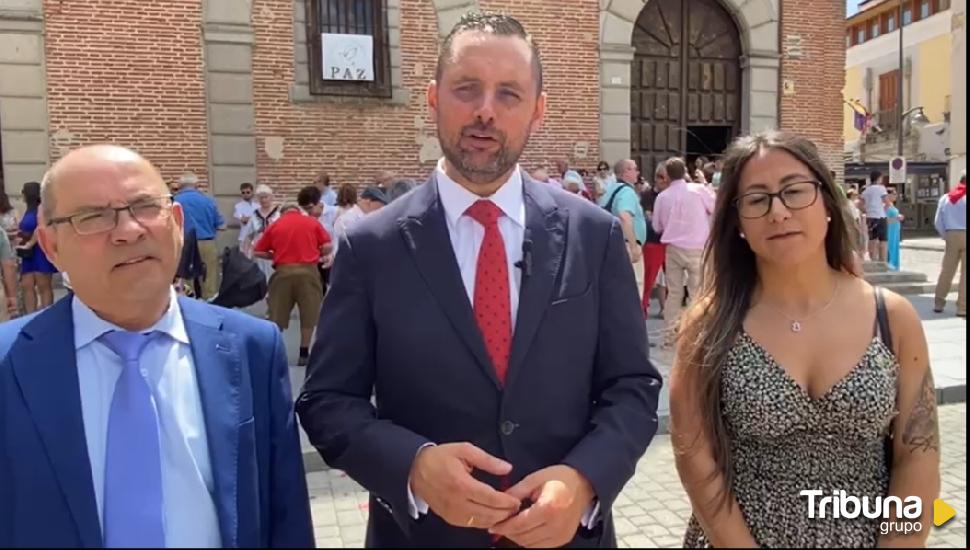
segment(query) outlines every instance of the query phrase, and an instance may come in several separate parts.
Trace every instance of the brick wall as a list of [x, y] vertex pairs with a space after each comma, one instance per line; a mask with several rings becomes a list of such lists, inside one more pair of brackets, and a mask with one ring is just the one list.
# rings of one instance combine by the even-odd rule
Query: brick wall
[[167, 0], [163, 2], [139, 0], [98, 0], [72, 1], [44, 0], [46, 62], [52, 162], [71, 148], [87, 144], [110, 142], [132, 147], [156, 163], [168, 182], [189, 169], [206, 181], [207, 150], [205, 96], [201, 39], [201, 0]]
[[[206, 181], [207, 135], [201, 28], [203, 0], [88, 0], [84, 2], [45, 0], [46, 49], [52, 158], [57, 159], [69, 146], [108, 141], [134, 146], [159, 165], [168, 180], [190, 169]], [[402, 85], [411, 93], [406, 105], [393, 105], [388, 102], [293, 102], [289, 96], [294, 79], [293, 0], [253, 0], [252, 21], [255, 38], [253, 61], [253, 96], [258, 178], [289, 193], [310, 181], [318, 170], [328, 170], [337, 182], [368, 183], [380, 170], [391, 170], [403, 176], [423, 179], [433, 167], [433, 161], [420, 162], [422, 147], [434, 142], [436, 136], [425, 106], [425, 87], [433, 74], [438, 47], [437, 18], [431, 0], [401, 0]], [[483, 8], [510, 13], [520, 19], [539, 42], [545, 65], [549, 110], [544, 128], [533, 137], [522, 161], [528, 170], [567, 157], [578, 167], [592, 169], [599, 159], [599, 1], [593, 0], [480, 0]], [[781, 97], [780, 125], [816, 140], [828, 162], [842, 171], [841, 94], [844, 78], [843, 5], [839, 0], [783, 1], [782, 44], [789, 34], [803, 38], [803, 59], [782, 58], [782, 78], [794, 81], [795, 95]], [[266, 153], [266, 138], [283, 138], [283, 156]], [[586, 159], [576, 159], [574, 152], [586, 148]]]
[[[424, 92], [428, 80], [432, 77], [437, 50], [437, 19], [430, 0], [401, 0], [402, 75], [405, 87], [410, 90], [410, 101], [405, 107], [371, 100], [360, 104], [335, 102], [313, 103], [292, 103], [289, 97], [290, 87], [294, 79], [293, 0], [255, 0], [253, 22], [257, 46], [253, 61], [254, 100], [257, 143], [257, 168], [259, 180], [289, 192], [311, 182], [318, 171], [326, 170], [337, 183], [349, 182], [360, 184], [371, 181], [382, 170], [391, 170], [403, 176], [418, 177], [427, 172], [428, 167], [418, 167], [419, 138], [432, 132], [425, 105]], [[275, 160], [265, 152], [264, 139], [270, 135], [284, 138], [283, 157]]]
[[[842, 94], [845, 78], [845, 45], [844, 30], [845, 6], [843, 0], [783, 0], [781, 21], [782, 33], [782, 79], [794, 81], [794, 95], [781, 95], [780, 127], [812, 139], [819, 147], [824, 159], [838, 174], [840, 179], [843, 172], [843, 147]], [[801, 59], [791, 59], [785, 54], [786, 36], [801, 35], [803, 55]]]
[[[549, 97], [546, 121], [542, 130], [533, 136], [521, 162], [529, 171], [544, 164], [554, 171], [554, 160], [564, 158], [571, 159], [571, 165], [593, 171], [599, 161], [600, 90], [599, 83], [599, 43], [600, 3], [594, 0], [534, 0], [526, 2], [519, 0], [483, 0], [480, 5], [486, 9], [510, 14], [520, 20], [538, 43], [544, 64], [545, 87]], [[577, 142], [588, 144], [588, 153], [585, 159], [574, 158], [574, 147]]]
[[[433, 76], [439, 44], [436, 14], [431, 0], [401, 0], [402, 75], [404, 87], [411, 92], [407, 106], [369, 103], [358, 105], [336, 102], [294, 104], [288, 97], [293, 77], [292, 0], [254, 0], [254, 24], [257, 47], [253, 63], [258, 177], [288, 193], [311, 181], [318, 170], [326, 170], [336, 182], [368, 183], [382, 170], [390, 170], [402, 176], [423, 180], [434, 167], [434, 161], [420, 162], [422, 141], [436, 137], [427, 109], [425, 95], [426, 85]], [[598, 1], [564, 2], [548, 0], [527, 3], [497, 0], [482, 3], [484, 8], [508, 12], [520, 18], [541, 44], [545, 65], [551, 110], [544, 128], [531, 141], [523, 162], [528, 169], [573, 155], [575, 142], [588, 142], [590, 157], [581, 163], [581, 167], [595, 168], [599, 136], [598, 42], [599, 8]], [[262, 144], [267, 136], [284, 137], [283, 157], [275, 160], [267, 155]]]

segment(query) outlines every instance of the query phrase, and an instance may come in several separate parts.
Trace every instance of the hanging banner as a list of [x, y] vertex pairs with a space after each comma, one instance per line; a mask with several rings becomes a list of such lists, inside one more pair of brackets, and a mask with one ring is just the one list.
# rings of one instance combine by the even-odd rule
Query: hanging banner
[[374, 81], [373, 37], [369, 35], [331, 34], [321, 34], [322, 47], [323, 80], [354, 81]]

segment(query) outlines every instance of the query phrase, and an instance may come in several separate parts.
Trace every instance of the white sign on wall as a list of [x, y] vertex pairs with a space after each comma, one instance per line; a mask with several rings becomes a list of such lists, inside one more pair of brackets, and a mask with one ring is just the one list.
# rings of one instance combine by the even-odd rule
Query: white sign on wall
[[331, 34], [324, 33], [321, 37], [322, 43], [323, 80], [360, 81], [374, 81], [373, 37], [369, 35]]

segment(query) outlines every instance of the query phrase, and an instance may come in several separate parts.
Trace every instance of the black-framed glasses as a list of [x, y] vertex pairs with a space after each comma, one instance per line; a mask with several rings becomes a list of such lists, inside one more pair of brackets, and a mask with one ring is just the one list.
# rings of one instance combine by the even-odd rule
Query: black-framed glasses
[[782, 187], [778, 193], [756, 192], [748, 193], [736, 199], [735, 205], [741, 217], [747, 219], [757, 219], [766, 216], [770, 213], [775, 198], [778, 198], [787, 209], [792, 211], [808, 208], [817, 202], [821, 184], [813, 180], [790, 183]]
[[173, 195], [161, 195], [141, 198], [124, 206], [118, 207], [105, 207], [83, 211], [67, 216], [52, 219], [47, 221], [48, 227], [64, 223], [69, 223], [79, 235], [90, 235], [110, 231], [117, 227], [120, 212], [126, 211], [137, 221], [142, 224], [152, 223], [167, 218], [170, 214], [173, 203]]

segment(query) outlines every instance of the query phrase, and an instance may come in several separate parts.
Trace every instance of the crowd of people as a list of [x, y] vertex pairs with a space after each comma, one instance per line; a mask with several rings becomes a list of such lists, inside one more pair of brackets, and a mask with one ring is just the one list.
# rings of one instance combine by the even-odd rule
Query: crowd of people
[[[669, 384], [670, 428], [678, 473], [692, 505], [685, 547], [792, 547], [919, 546], [926, 542], [940, 485], [940, 448], [935, 391], [923, 326], [910, 301], [865, 282], [844, 197], [811, 140], [772, 131], [741, 137], [715, 162], [669, 158], [657, 166], [648, 185], [631, 158], [601, 164], [587, 177], [564, 162], [527, 176], [518, 161], [548, 110], [539, 48], [511, 16], [476, 12], [462, 18], [444, 40], [427, 97], [443, 154], [427, 183], [416, 186], [383, 173], [373, 187], [331, 186], [326, 174], [279, 204], [270, 186], [243, 184], [233, 216], [241, 227], [239, 252], [268, 287], [268, 321], [177, 294], [172, 280], [187, 279], [202, 299], [225, 295], [213, 241], [228, 225], [194, 176], [185, 175], [172, 190], [149, 160], [125, 147], [101, 145], [72, 150], [23, 194], [29, 206], [12, 249], [32, 249], [33, 275], [57, 264], [70, 278], [74, 293], [43, 310], [0, 325], [0, 547], [312, 547], [314, 539], [297, 424], [330, 467], [343, 471], [370, 492], [367, 543], [370, 547], [617, 547], [612, 509], [657, 432], [663, 377], [651, 361], [644, 317], [654, 277], [666, 272], [665, 342], [676, 349]], [[805, 490], [869, 501], [919, 498], [923, 506], [902, 531], [882, 527], [900, 515], [818, 518]], [[301, 309], [300, 361], [308, 366], [294, 406], [283, 338], [294, 304]], [[957, 248], [959, 212], [953, 209], [941, 223]], [[945, 200], [965, 209], [965, 188]], [[44, 283], [35, 275], [32, 287], [43, 305]]]

